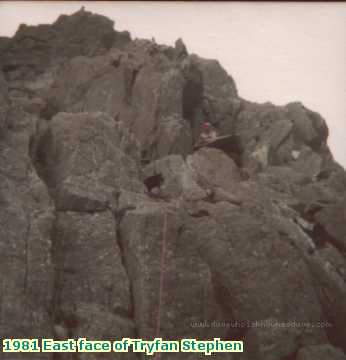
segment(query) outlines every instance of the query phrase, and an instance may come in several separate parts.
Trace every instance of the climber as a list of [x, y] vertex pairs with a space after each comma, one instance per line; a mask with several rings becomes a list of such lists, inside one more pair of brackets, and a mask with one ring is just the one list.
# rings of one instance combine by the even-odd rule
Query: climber
[[202, 131], [196, 145], [198, 146], [214, 141], [217, 137], [217, 132], [215, 128], [213, 127], [209, 121], [204, 121]]

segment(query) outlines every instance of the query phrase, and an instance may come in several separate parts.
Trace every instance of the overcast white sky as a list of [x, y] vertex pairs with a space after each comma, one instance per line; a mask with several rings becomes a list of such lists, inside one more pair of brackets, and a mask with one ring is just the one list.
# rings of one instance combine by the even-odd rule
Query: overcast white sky
[[189, 51], [208, 58], [217, 58], [223, 66], [236, 81], [240, 96], [249, 100], [259, 102], [271, 101], [275, 104], [284, 104], [291, 101], [301, 101], [308, 107], [320, 113], [326, 120], [330, 130], [329, 144], [337, 161], [346, 167], [346, 3], [227, 2], [82, 2], [12, 2], [0, 1], [0, 36], [12, 36], [20, 23], [33, 24], [54, 22], [61, 13], [69, 14], [75, 12], [83, 5], [89, 10], [105, 15], [113, 19], [117, 30], [130, 30], [132, 37], [148, 38], [155, 37], [157, 42], [173, 45], [177, 38], [182, 37]]

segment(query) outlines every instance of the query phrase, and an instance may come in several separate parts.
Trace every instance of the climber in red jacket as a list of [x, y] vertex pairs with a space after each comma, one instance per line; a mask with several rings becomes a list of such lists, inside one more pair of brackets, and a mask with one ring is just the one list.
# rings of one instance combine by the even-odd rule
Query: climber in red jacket
[[200, 135], [199, 139], [196, 145], [202, 145], [211, 142], [217, 138], [217, 133], [216, 129], [212, 126], [210, 122], [206, 120], [203, 124], [202, 131]]

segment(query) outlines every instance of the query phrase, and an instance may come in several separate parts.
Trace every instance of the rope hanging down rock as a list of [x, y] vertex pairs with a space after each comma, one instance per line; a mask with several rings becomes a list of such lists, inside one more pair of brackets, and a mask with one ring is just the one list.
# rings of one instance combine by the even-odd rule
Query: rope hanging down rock
[[[160, 337], [161, 323], [161, 313], [163, 297], [163, 293], [165, 274], [165, 261], [166, 245], [167, 223], [167, 212], [164, 212], [164, 219], [162, 237], [161, 245], [160, 258], [160, 268], [159, 266], [160, 274], [159, 291], [158, 306], [156, 322], [156, 333], [155, 331], [156, 336], [154, 337], [158, 338]], [[161, 355], [160, 353], [156, 353], [155, 359], [160, 359]]]

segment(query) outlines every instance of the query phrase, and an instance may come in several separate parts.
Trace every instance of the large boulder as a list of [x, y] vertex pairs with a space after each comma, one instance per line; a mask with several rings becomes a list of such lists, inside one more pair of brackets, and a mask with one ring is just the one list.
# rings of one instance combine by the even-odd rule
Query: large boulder
[[[123, 256], [119, 247], [116, 220], [111, 212], [80, 213], [65, 211], [67, 212], [58, 212], [54, 227], [53, 237], [54, 241], [53, 256], [55, 267], [55, 321], [56, 326], [66, 329], [68, 336], [75, 338], [85, 337], [91, 339], [113, 340], [119, 338], [135, 336], [129, 282], [123, 263]], [[94, 358], [100, 358], [95, 353]]]
[[249, 102], [243, 100], [236, 118], [235, 127], [235, 131], [242, 149], [242, 160], [245, 165], [249, 164], [253, 165], [251, 161], [260, 149], [268, 149], [263, 162], [263, 156], [259, 159], [254, 158], [261, 166], [261, 170], [269, 165], [290, 165], [298, 171], [312, 177], [320, 172], [323, 168], [324, 161], [330, 158], [330, 153], [327, 147], [326, 142], [328, 135], [328, 130], [324, 119], [318, 114], [307, 109], [299, 103], [291, 103], [285, 106], [275, 106], [270, 103], [258, 104]]
[[[209, 212], [212, 218], [197, 218], [186, 225], [189, 236], [195, 247], [209, 266], [215, 282], [215, 290], [224, 310], [225, 317], [243, 325], [233, 330], [233, 337], [243, 337], [252, 355], [251, 359], [274, 359], [283, 358], [295, 352], [300, 343], [308, 344], [318, 344], [322, 341], [326, 341], [326, 335], [323, 329], [311, 326], [291, 326], [290, 321], [302, 324], [316, 324], [324, 320], [322, 310], [317, 300], [309, 270], [302, 258], [306, 246], [300, 232], [283, 217], [279, 223], [276, 217], [253, 207], [228, 207], [221, 211], [213, 211], [209, 206]], [[302, 246], [298, 251], [296, 246]], [[304, 290], [304, 296], [300, 295]]]
[[108, 115], [101, 113], [80, 113], [76, 114], [60, 113], [51, 120], [48, 127], [38, 136], [35, 154], [36, 162], [44, 179], [48, 184], [55, 198], [57, 208], [61, 210], [82, 211], [106, 209], [116, 201], [116, 193], [123, 189], [140, 192], [145, 188], [139, 179], [138, 159], [132, 157], [124, 152], [130, 145], [131, 151], [135, 152], [136, 140], [117, 124]]
[[296, 139], [306, 144], [315, 150], [319, 150], [325, 143], [327, 139], [328, 135], [328, 129], [326, 125], [325, 120], [317, 113], [307, 109], [300, 103], [289, 103], [286, 107], [288, 116], [292, 121], [294, 127], [293, 129]]
[[[168, 339], [179, 339], [189, 337], [200, 338], [221, 337], [226, 336], [228, 329], [224, 327], [211, 327], [212, 320], [222, 321], [222, 311], [214, 296], [210, 271], [191, 245], [190, 238], [182, 231], [188, 216], [181, 202], [166, 204], [145, 201], [139, 204], [135, 209], [127, 211], [120, 223], [120, 234], [123, 247], [134, 299], [135, 322], [139, 337], [144, 338], [162, 337]], [[206, 321], [210, 326], [201, 325]], [[194, 358], [192, 353], [190, 358]]]
[[221, 66], [217, 60], [199, 58], [197, 55], [190, 55], [182, 60], [180, 65], [184, 74], [186, 81], [183, 100], [184, 108], [184, 117], [190, 121], [194, 141], [197, 141], [201, 131], [202, 123], [207, 120], [213, 124], [219, 130], [221, 134], [229, 134], [234, 132], [234, 127], [237, 114], [240, 109], [241, 102], [237, 94], [237, 90], [234, 81]]
[[196, 200], [206, 198], [207, 194], [206, 190], [197, 183], [196, 175], [193, 170], [188, 165], [180, 155], [170, 155], [157, 160], [146, 166], [143, 170], [144, 178], [146, 179], [156, 175], [154, 174], [161, 174], [163, 179], [163, 183], [160, 188], [160, 195], [165, 198], [176, 198], [182, 196], [188, 199]]
[[174, 154], [180, 154], [185, 156], [191, 153], [193, 148], [193, 140], [189, 123], [184, 119], [180, 118], [176, 116], [171, 116], [169, 117], [163, 118], [159, 125], [157, 133], [156, 148], [156, 153], [157, 157], [161, 158], [167, 155]]
[[238, 202], [236, 194], [234, 194], [235, 185], [240, 181], [240, 176], [239, 171], [233, 160], [221, 151], [217, 149], [207, 148], [203, 148], [187, 157], [186, 161], [179, 155], [174, 155], [168, 156], [153, 162], [143, 169], [145, 179], [160, 173], [163, 178], [163, 183], [160, 188], [160, 195], [167, 198], [182, 197], [187, 200], [194, 201], [210, 198], [214, 201], [221, 201], [221, 200]]
[[240, 175], [239, 170], [233, 160], [220, 150], [211, 148], [203, 148], [188, 157], [186, 161], [188, 165], [197, 175], [199, 183], [203, 184], [206, 187], [217, 188], [221, 188], [227, 191], [231, 189], [234, 182], [239, 182], [241, 178]]

